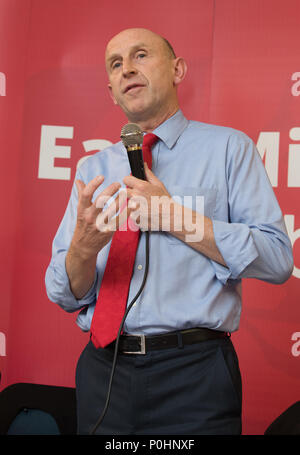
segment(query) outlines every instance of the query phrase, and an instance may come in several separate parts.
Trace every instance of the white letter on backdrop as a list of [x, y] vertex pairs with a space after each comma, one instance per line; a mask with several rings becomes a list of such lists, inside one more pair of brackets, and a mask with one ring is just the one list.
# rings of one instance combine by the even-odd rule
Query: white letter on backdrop
[[[286, 215], [285, 214], [284, 219], [286, 226], [288, 235], [293, 246], [296, 240], [299, 239], [300, 235], [300, 227], [296, 230], [294, 230], [294, 215]], [[298, 268], [294, 265], [293, 273], [293, 277], [300, 278], [300, 269]]]
[[257, 146], [258, 151], [262, 159], [263, 159], [265, 155], [265, 168], [268, 175], [271, 183], [273, 187], [277, 187], [278, 183], [278, 176], [279, 154], [279, 142], [280, 132], [261, 132], [258, 139]]
[[45, 179], [49, 179], [70, 180], [71, 172], [71, 168], [63, 167], [55, 167], [54, 162], [55, 158], [70, 158], [71, 152], [71, 146], [66, 146], [56, 145], [56, 138], [73, 139], [73, 127], [61, 126], [42, 125], [41, 132], [40, 154], [39, 161], [38, 178]]
[[[287, 187], [300, 187], [300, 144], [291, 144], [289, 145], [288, 168], [288, 180]], [[296, 141], [300, 141], [300, 127], [293, 127], [289, 133], [290, 139]]]
[[[104, 149], [112, 144], [113, 143], [108, 140], [102, 139], [92, 139], [83, 142], [83, 146], [86, 153], [93, 151], [99, 151], [104, 150]], [[83, 156], [78, 162], [76, 168], [77, 166], [77, 170], [81, 164], [88, 158], [92, 155], [87, 155], [89, 156]]]

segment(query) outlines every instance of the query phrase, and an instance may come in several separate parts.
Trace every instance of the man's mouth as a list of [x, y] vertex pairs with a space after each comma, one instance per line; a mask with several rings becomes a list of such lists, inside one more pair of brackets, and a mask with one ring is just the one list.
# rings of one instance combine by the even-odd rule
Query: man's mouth
[[131, 84], [129, 85], [124, 89], [124, 93], [129, 93], [127, 92], [132, 91], [138, 88], [141, 88], [145, 86], [142, 84]]

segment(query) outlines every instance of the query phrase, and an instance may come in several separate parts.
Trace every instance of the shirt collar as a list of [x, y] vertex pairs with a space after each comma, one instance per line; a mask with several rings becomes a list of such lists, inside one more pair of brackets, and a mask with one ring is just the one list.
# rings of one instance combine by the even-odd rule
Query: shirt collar
[[173, 116], [169, 118], [155, 129], [153, 132], [161, 140], [166, 144], [170, 150], [174, 145], [188, 124], [188, 120], [184, 116], [180, 108]]

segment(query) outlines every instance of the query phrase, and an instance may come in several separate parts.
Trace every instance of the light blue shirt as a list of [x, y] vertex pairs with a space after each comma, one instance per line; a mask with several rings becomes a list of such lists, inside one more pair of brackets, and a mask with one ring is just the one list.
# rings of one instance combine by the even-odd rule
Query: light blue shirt
[[[152, 171], [163, 183], [172, 196], [193, 196], [204, 196], [204, 214], [213, 220], [213, 229], [216, 243], [228, 267], [220, 265], [166, 232], [151, 232], [149, 273], [144, 291], [130, 311], [125, 322], [124, 330], [129, 333], [153, 334], [194, 327], [204, 327], [231, 332], [238, 330], [241, 311], [241, 278], [255, 278], [272, 283], [284, 283], [292, 273], [293, 263], [292, 250], [281, 212], [261, 159], [253, 142], [245, 134], [233, 129], [187, 120], [179, 109], [176, 114], [158, 127], [154, 132], [160, 139], [152, 149], [153, 160]], [[65, 266], [65, 260], [76, 223], [77, 190], [74, 184], [66, 211], [53, 242], [52, 257], [46, 273], [46, 288], [49, 299], [69, 312], [79, 311], [77, 323], [84, 332], [89, 330], [109, 251], [110, 243], [98, 253], [94, 284], [84, 298], [77, 300], [71, 292]], [[75, 178], [87, 183], [99, 174], [106, 176], [100, 191], [113, 182], [118, 181], [124, 186], [122, 179], [131, 173], [126, 150], [120, 142], [88, 158], [80, 167]], [[143, 280], [145, 261], [145, 234], [142, 234], [138, 248], [130, 288], [128, 303], [136, 294]]]

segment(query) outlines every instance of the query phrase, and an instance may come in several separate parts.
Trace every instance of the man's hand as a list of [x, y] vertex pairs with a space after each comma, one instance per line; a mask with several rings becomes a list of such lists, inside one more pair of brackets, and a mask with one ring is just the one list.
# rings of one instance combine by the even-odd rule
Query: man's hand
[[[99, 231], [96, 225], [97, 217], [102, 213], [105, 202], [117, 193], [121, 185], [118, 183], [113, 183], [98, 195], [94, 202], [92, 202], [93, 196], [95, 192], [104, 180], [104, 176], [98, 176], [85, 185], [82, 181], [78, 180], [75, 182], [78, 192], [77, 221], [72, 240], [66, 258], [66, 269], [73, 294], [78, 299], [82, 298], [89, 290], [94, 280], [95, 271], [97, 256], [98, 252], [111, 240], [115, 230], [105, 230]], [[118, 208], [120, 201], [119, 195], [115, 200], [115, 206]], [[118, 216], [114, 225], [118, 228]], [[108, 219], [111, 215], [107, 209]]]
[[130, 218], [134, 220], [142, 231], [153, 230], [162, 230], [165, 225], [170, 223], [170, 214], [169, 210], [172, 203], [172, 199], [164, 185], [152, 172], [145, 162], [145, 172], [147, 180], [145, 181], [137, 178], [131, 175], [124, 178], [123, 181], [127, 187], [127, 196], [129, 200], [128, 205]]
[[[96, 255], [111, 239], [115, 231], [118, 227], [118, 217], [115, 218], [114, 229], [103, 229], [99, 230], [97, 226], [97, 219], [101, 213], [103, 219], [109, 220], [112, 216], [116, 214], [118, 210], [120, 201], [120, 196], [118, 195], [115, 200], [114, 205], [115, 210], [108, 209], [104, 212], [104, 207], [106, 202], [117, 193], [121, 186], [118, 182], [114, 182], [98, 195], [93, 203], [92, 200], [94, 194], [98, 187], [104, 182], [104, 176], [98, 176], [85, 185], [82, 181], [78, 180], [75, 182], [78, 192], [77, 222], [72, 241], [72, 246], [80, 251], [82, 257], [87, 258]], [[111, 226], [107, 221], [106, 226]]]
[[129, 199], [128, 207], [131, 211], [130, 216], [138, 214], [139, 216], [136, 220], [141, 230], [162, 230], [169, 233], [202, 254], [226, 267], [226, 264], [215, 242], [213, 229], [212, 220], [202, 214], [180, 204], [172, 198], [161, 181], [151, 172], [145, 163], [145, 170], [147, 181], [143, 181], [132, 176], [125, 177], [123, 180], [128, 187], [127, 192]]

